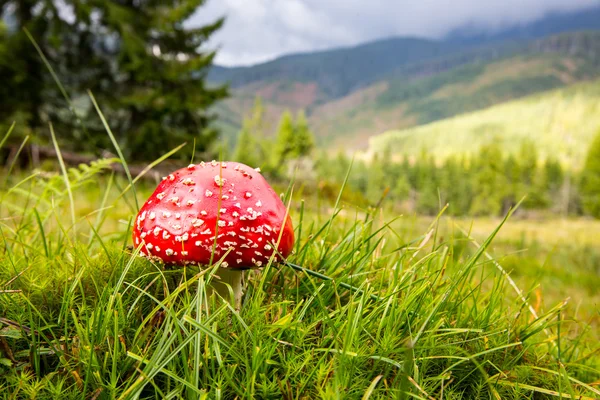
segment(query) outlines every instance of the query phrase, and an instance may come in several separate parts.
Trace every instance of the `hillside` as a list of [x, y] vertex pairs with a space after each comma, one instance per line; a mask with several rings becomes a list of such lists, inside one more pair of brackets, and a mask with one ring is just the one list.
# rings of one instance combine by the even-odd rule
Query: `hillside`
[[221, 104], [217, 111], [227, 123], [221, 122], [221, 128], [232, 144], [243, 115], [252, 107], [255, 96], [261, 96], [267, 109], [267, 119], [274, 129], [280, 114], [287, 108], [294, 110], [305, 109], [321, 145], [331, 147], [345, 147], [364, 148], [369, 137], [391, 129], [406, 128], [446, 118], [538, 92], [568, 85], [600, 76], [600, 32], [579, 32], [559, 35], [520, 44], [505, 43], [462, 51], [425, 61], [405, 64], [382, 78], [365, 86], [341, 97], [333, 98], [317, 82], [274, 80], [253, 82], [233, 89], [233, 97]]
[[524, 139], [534, 139], [541, 156], [545, 157], [551, 155], [576, 168], [580, 166], [594, 134], [600, 130], [600, 80], [575, 85], [571, 87], [542, 93], [491, 107], [484, 110], [458, 116], [441, 121], [409, 129], [390, 131], [370, 139], [369, 154], [381, 152], [385, 149], [391, 149], [393, 153], [410, 154], [419, 154], [423, 149], [441, 159], [451, 154], [462, 154], [477, 151], [481, 145], [493, 143], [499, 144], [508, 152], [516, 153]]
[[439, 60], [449, 56], [476, 57], [486, 59], [505, 50], [507, 46], [522, 45], [531, 40], [550, 36], [561, 33], [589, 30], [600, 30], [600, 6], [563, 14], [551, 14], [525, 25], [509, 26], [497, 31], [486, 33], [468, 25], [450, 32], [445, 38], [435, 39], [408, 37], [395, 37], [374, 41], [356, 46], [304, 53], [286, 55], [271, 61], [247, 67], [214, 67], [207, 78], [215, 82], [229, 82], [234, 89], [253, 83], [262, 82], [288, 82], [315, 83], [328, 98], [338, 98], [379, 80], [407, 65], [420, 66], [422, 62]]

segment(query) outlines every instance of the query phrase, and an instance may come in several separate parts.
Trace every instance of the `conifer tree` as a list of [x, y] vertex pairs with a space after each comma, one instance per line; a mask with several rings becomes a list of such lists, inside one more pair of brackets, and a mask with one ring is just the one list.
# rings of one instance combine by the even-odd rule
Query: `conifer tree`
[[[213, 117], [208, 110], [214, 103], [227, 95], [226, 87], [207, 87], [205, 77], [216, 53], [198, 50], [223, 23], [223, 18], [202, 27], [184, 27], [184, 23], [206, 0], [125, 1], [107, 0], [63, 0], [59, 8], [54, 1], [12, 1], [3, 2], [3, 11], [12, 10], [11, 18], [16, 22], [15, 31], [8, 37], [14, 64], [0, 67], [0, 77], [9, 76], [22, 83], [13, 92], [18, 98], [0, 102], [28, 110], [28, 125], [35, 126], [45, 125], [43, 118], [51, 119], [63, 139], [71, 131], [75, 135], [65, 145], [81, 150], [112, 148], [105, 129], [91, 104], [80, 102], [77, 110], [81, 118], [74, 118], [55, 83], [22, 28], [28, 29], [48, 59], [72, 98], [85, 96], [88, 89], [93, 92], [121, 148], [130, 160], [152, 160], [184, 142], [188, 144], [178, 155], [188, 160], [196, 144], [196, 153], [208, 150], [217, 133], [210, 125]], [[11, 110], [1, 110], [0, 118]]]
[[287, 109], [282, 115], [279, 122], [274, 152], [274, 164], [277, 170], [281, 167], [288, 157], [294, 150], [294, 139], [295, 129], [292, 115]]
[[502, 210], [502, 205], [503, 189], [506, 183], [503, 167], [502, 153], [497, 144], [490, 144], [481, 148], [478, 158], [474, 167], [474, 185], [473, 202], [470, 210], [473, 215], [499, 215]]
[[245, 116], [242, 125], [242, 127], [238, 135], [237, 142], [233, 157], [235, 161], [251, 166], [264, 168], [268, 168], [269, 161], [267, 156], [266, 145], [266, 141], [264, 137], [265, 126], [264, 115], [265, 110], [260, 97], [256, 97], [253, 108], [249, 116]]
[[596, 218], [600, 218], [600, 130], [596, 135], [588, 151], [583, 170], [580, 187], [580, 192], [584, 210], [588, 214]]
[[294, 144], [291, 156], [293, 158], [302, 157], [308, 155], [314, 146], [314, 139], [312, 131], [311, 131], [306, 118], [305, 114], [302, 110], [297, 113], [295, 124], [295, 129], [293, 141]]

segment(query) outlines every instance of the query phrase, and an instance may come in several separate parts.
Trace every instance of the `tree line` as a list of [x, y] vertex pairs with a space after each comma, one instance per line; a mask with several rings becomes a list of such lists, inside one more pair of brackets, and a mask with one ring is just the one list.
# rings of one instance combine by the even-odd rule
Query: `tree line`
[[534, 141], [524, 141], [517, 154], [505, 154], [499, 144], [484, 145], [475, 155], [454, 155], [440, 162], [424, 150], [420, 154], [402, 155], [393, 154], [389, 151], [376, 155], [369, 161], [353, 160], [341, 152], [336, 158], [323, 153], [316, 157], [316, 169], [321, 192], [333, 194], [339, 189], [352, 163], [351, 172], [347, 180], [348, 197], [356, 202], [372, 206], [384, 202], [405, 211], [429, 215], [435, 215], [445, 204], [449, 204], [448, 213], [457, 216], [500, 216], [519, 203], [521, 211], [544, 211], [559, 215], [587, 215], [600, 218], [600, 131], [590, 148], [582, 171], [576, 172], [563, 166], [558, 160], [551, 157], [541, 161]]

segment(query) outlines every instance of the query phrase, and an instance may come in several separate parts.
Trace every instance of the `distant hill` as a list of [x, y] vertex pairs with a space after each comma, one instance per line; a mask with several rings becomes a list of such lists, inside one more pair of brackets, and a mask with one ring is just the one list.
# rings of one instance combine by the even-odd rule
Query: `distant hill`
[[[215, 67], [208, 76], [214, 82], [231, 82], [233, 97], [221, 104], [215, 109], [222, 119], [219, 123], [225, 137], [233, 144], [243, 116], [252, 106], [255, 96], [261, 96], [268, 112], [268, 119], [274, 129], [280, 114], [286, 109], [305, 110], [322, 146], [363, 147], [369, 137], [389, 129], [409, 127], [445, 118], [537, 92], [595, 78], [600, 75], [600, 6], [583, 12], [549, 16], [532, 24], [511, 28], [489, 35], [468, 32], [468, 28], [453, 32], [442, 41], [414, 38], [391, 38], [354, 47], [285, 56], [270, 62], [250, 67], [229, 68]], [[578, 28], [593, 29], [589, 31], [546, 35]]]
[[550, 13], [538, 20], [525, 24], [518, 24], [513, 26], [509, 26], [494, 32], [486, 32], [472, 24], [467, 24], [448, 33], [444, 39], [449, 42], [458, 43], [465, 45], [479, 45], [509, 41], [521, 42], [545, 37], [560, 33], [577, 31], [594, 30], [600, 29], [600, 4], [599, 6], [587, 8], [573, 12], [559, 13]]
[[482, 110], [408, 129], [391, 131], [370, 138], [369, 154], [380, 153], [389, 148], [394, 154], [419, 154], [423, 149], [440, 160], [452, 154], [463, 154], [475, 152], [484, 144], [496, 143], [509, 153], [516, 153], [524, 139], [534, 140], [542, 158], [551, 155], [576, 168], [580, 167], [592, 138], [600, 129], [600, 79], [592, 82], [581, 83], [570, 87], [542, 93], [501, 104]]

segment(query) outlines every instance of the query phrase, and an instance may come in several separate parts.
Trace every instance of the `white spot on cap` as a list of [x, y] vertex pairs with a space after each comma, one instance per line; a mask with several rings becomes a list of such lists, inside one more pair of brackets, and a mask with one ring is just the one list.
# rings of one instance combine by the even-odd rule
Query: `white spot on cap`
[[250, 192], [246, 192], [245, 195], [246, 198], [248, 198], [252, 197], [252, 194]]
[[153, 244], [149, 243], [147, 245], [146, 243], [146, 247], [149, 251], [150, 250], [153, 248]]
[[236, 260], [237, 264], [241, 264], [242, 263], [242, 259], [238, 259]]
[[227, 262], [223, 261], [221, 264], [221, 265], [223, 268], [227, 268], [229, 264]]
[[222, 199], [225, 200], [229, 199], [229, 196], [228, 195], [224, 195], [223, 194]]
[[162, 214], [163, 217], [166, 218], [170, 218], [171, 214], [171, 213], [167, 211], [163, 211]]
[[195, 244], [197, 246], [201, 246], [201, 241], [196, 241]]
[[163, 192], [162, 192], [158, 194], [157, 195], [156, 197], [160, 200], [162, 200], [165, 196], [166, 194]]
[[214, 178], [215, 184], [220, 187], [222, 187], [224, 185], [225, 181], [225, 179], [218, 175], [217, 174]]
[[207, 212], [203, 210], [199, 212], [201, 213], [200, 214], [204, 216], [208, 215], [207, 214]]
[[260, 167], [258, 167], [254, 169], [256, 170], [254, 171], [260, 172], [261, 172], [261, 171]]
[[164, 232], [163, 230], [163, 236], [162, 236], [164, 240], [165, 240], [169, 239], [171, 235], [165, 230]]
[[219, 211], [219, 213], [226, 213], [227, 210], [225, 208], [221, 208]]
[[187, 206], [191, 206], [195, 204], [196, 201], [191, 199], [186, 202]]
[[195, 182], [190, 178], [185, 178], [182, 182], [182, 184], [189, 186], [195, 185]]
[[180, 219], [181, 215], [180, 213], [175, 213], [175, 217], [176, 219]]
[[264, 247], [264, 249], [268, 251], [272, 249], [272, 246], [268, 244], [267, 243]]
[[142, 232], [140, 236], [142, 239], [146, 237], [147, 233], [146, 235], [146, 232]]
[[262, 207], [262, 203], [259, 199], [259, 201], [257, 201], [255, 205], [258, 207]]
[[151, 212], [149, 215], [149, 219], [152, 220], [154, 220], [156, 216], [155, 212]]
[[172, 249], [168, 248], [165, 250], [165, 254], [168, 256], [170, 256], [174, 254], [174, 251]]
[[214, 194], [209, 190], [208, 189], [205, 191], [205, 195], [206, 197], [210, 197]]
[[204, 224], [204, 220], [198, 219], [194, 219], [192, 222], [192, 226], [195, 227], [199, 227]]
[[175, 204], [178, 203], [179, 199], [179, 197], [178, 196], [174, 196], [172, 197], [167, 201], [169, 201]]
[[235, 217], [238, 217], [239, 215], [240, 214], [236, 211], [235, 211], [231, 214]]
[[175, 224], [171, 226], [176, 230], [177, 230], [181, 229], [181, 225], [177, 224]]
[[195, 165], [196, 164], [191, 163], [193, 164], [189, 164], [187, 168], [190, 169], [194, 169]]
[[261, 267], [262, 265], [262, 261], [256, 261], [256, 263], [255, 263], [257, 267]]
[[156, 252], [160, 251], [161, 250], [159, 246], [155, 246], [154, 248]]
[[170, 174], [168, 177], [169, 180], [173, 181], [175, 178], [173, 174]]
[[220, 227], [224, 227], [226, 225], [226, 221], [220, 220], [218, 222], [218, 226]]
[[211, 230], [210, 229], [206, 229], [206, 230], [199, 233], [202, 235], [207, 235], [211, 234]]
[[236, 236], [236, 232], [234, 231], [231, 231], [227, 232], [227, 235], [233, 236], [235, 237]]
[[163, 229], [159, 227], [155, 227], [153, 231], [154, 235], [157, 236], [158, 236], [160, 232]]
[[187, 256], [188, 254], [188, 252], [184, 250], [182, 251], [181, 252], [182, 257], [183, 256]]

